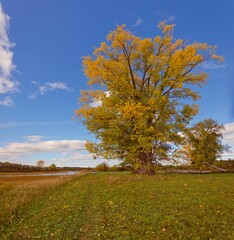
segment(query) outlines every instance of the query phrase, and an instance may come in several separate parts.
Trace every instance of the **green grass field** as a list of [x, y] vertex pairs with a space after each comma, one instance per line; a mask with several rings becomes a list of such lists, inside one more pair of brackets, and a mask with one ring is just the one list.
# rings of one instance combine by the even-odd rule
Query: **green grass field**
[[[73, 177], [67, 182], [44, 192], [43, 196], [33, 199], [28, 203], [20, 205], [12, 221], [8, 224], [3, 226], [0, 239], [63, 239], [137, 239], [141, 240], [160, 239], [164, 240], [171, 239], [214, 239], [221, 240], [234, 239], [233, 209], [234, 205], [234, 174], [196, 174], [192, 175], [186, 174], [160, 174], [152, 177], [135, 175], [128, 173], [107, 173], [90, 174], [80, 177]], [[0, 192], [0, 198], [11, 189], [7, 187]]]

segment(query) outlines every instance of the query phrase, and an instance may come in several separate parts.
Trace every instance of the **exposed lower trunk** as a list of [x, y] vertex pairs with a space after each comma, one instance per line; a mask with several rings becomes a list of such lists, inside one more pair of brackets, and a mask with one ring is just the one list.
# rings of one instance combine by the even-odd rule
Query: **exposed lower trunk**
[[139, 174], [144, 175], [154, 175], [155, 174], [155, 170], [152, 168], [145, 168], [143, 167], [139, 169], [138, 172]]
[[140, 164], [140, 168], [137, 169], [133, 172], [143, 175], [154, 175], [155, 173], [154, 165], [153, 165], [151, 160], [149, 158], [146, 153], [142, 152], [140, 152], [139, 155]]

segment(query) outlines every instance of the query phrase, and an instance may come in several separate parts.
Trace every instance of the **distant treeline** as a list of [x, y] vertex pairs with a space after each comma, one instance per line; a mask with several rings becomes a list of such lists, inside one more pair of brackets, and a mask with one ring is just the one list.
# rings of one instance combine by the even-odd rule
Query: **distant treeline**
[[[57, 167], [53, 164], [50, 165], [52, 166], [46, 167], [42, 167], [12, 163], [8, 162], [0, 162], [0, 172], [18, 172], [16, 171], [22, 172], [43, 171], [75, 171], [87, 169], [91, 169], [89, 168], [73, 167]], [[123, 165], [118, 166], [114, 166], [110, 167], [107, 163], [102, 163], [95, 168], [95, 170], [100, 171], [132, 171], [131, 166], [121, 166]], [[218, 167], [223, 168], [227, 170], [234, 170], [234, 159], [230, 159], [228, 160], [220, 160], [215, 162], [214, 165]], [[156, 170], [177, 169], [184, 169], [184, 170], [188, 169], [192, 169], [194, 167], [191, 165], [185, 165], [177, 166], [167, 165], [165, 166], [158, 166], [157, 165]]]
[[16, 171], [23, 172], [41, 171], [60, 171], [64, 170], [73, 171], [83, 170], [85, 168], [75, 167], [56, 167], [55, 165], [47, 167], [40, 167], [28, 165], [25, 165], [13, 163], [7, 162], [0, 162], [0, 172], [18, 172]]

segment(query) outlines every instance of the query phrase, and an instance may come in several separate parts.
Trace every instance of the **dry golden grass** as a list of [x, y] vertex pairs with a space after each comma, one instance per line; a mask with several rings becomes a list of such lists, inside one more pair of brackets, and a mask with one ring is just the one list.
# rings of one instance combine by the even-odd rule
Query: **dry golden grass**
[[24, 176], [17, 176], [18, 174], [14, 177], [1, 177], [5, 174], [1, 174], [0, 177], [0, 230], [11, 223], [16, 217], [20, 213], [24, 206], [28, 206], [31, 203], [35, 202], [47, 193], [53, 190], [57, 187], [64, 184], [69, 181], [74, 177], [72, 176], [27, 176], [27, 174]]

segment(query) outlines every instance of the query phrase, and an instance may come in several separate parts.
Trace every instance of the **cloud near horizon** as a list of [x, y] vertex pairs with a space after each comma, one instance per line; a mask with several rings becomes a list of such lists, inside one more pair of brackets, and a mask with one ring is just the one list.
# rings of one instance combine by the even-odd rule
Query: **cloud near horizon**
[[27, 142], [15, 142], [9, 143], [2, 147], [0, 147], [0, 161], [5, 161], [21, 159], [27, 156], [28, 155], [30, 155], [38, 153], [58, 153], [62, 154], [69, 153], [73, 153], [77, 151], [85, 150], [85, 142], [87, 141], [81, 140], [59, 140], [41, 141], [37, 141], [35, 140], [40, 140], [42, 136], [34, 136], [33, 138], [28, 136], [30, 138], [27, 138], [35, 141]]
[[[84, 154], [85, 148], [85, 140], [58, 140], [42, 141], [46, 136], [33, 135], [31, 136], [25, 136], [26, 142], [14, 142], [8, 143], [4, 146], [0, 147], [0, 161], [8, 161], [21, 163], [24, 162], [24, 164], [36, 164], [31, 160], [27, 160], [29, 156], [33, 156], [34, 154], [53, 153], [57, 155], [48, 160], [49, 163], [54, 163], [58, 166], [76, 166], [91, 167], [101, 163], [106, 160], [102, 159], [93, 160], [93, 157], [88, 153]], [[222, 154], [223, 159], [234, 158], [234, 122], [224, 124], [225, 128], [223, 132], [223, 143], [228, 144], [232, 147], [231, 152]], [[109, 162], [111, 165], [119, 163], [113, 160]]]
[[78, 152], [73, 153], [73, 154], [65, 156], [58, 158], [53, 158], [50, 163], [54, 163], [59, 166], [73, 166], [78, 167], [76, 166], [83, 167], [94, 167], [104, 162], [108, 164], [110, 166], [117, 165], [121, 162], [117, 160], [108, 160], [101, 158], [94, 159], [92, 155], [88, 153], [87, 154], [83, 154]]
[[223, 130], [223, 141], [226, 143], [234, 146], [234, 122], [229, 123], [225, 124], [224, 123], [225, 130]]
[[[4, 94], [16, 92], [18, 91], [18, 82], [11, 79], [11, 76], [12, 72], [16, 67], [13, 63], [13, 52], [10, 50], [16, 45], [10, 41], [8, 37], [7, 32], [9, 25], [10, 17], [5, 13], [4, 12], [1, 3], [0, 4], [0, 94]], [[12, 106], [12, 102], [11, 104], [0, 104], [3, 106], [8, 106], [6, 107]]]
[[[27, 136], [23, 137], [28, 141], [26, 142], [15, 142], [9, 143], [2, 147], [0, 147], [0, 162], [8, 162], [24, 164], [31, 165], [35, 165], [37, 160], [32, 160], [34, 155], [41, 154], [50, 153], [55, 154], [55, 156], [45, 160], [47, 166], [53, 163], [60, 167], [65, 166], [94, 167], [103, 162], [107, 160], [101, 158], [97, 159], [93, 159], [93, 156], [87, 152], [84, 155], [85, 149], [85, 140], [62, 140], [40, 141], [46, 136], [32, 136]], [[116, 160], [112, 160], [107, 162], [110, 165], [114, 165], [120, 162]]]
[[13, 107], [14, 105], [14, 103], [11, 97], [7, 96], [1, 100], [0, 101], [0, 105], [7, 107]]
[[223, 137], [223, 142], [224, 144], [228, 144], [231, 147], [229, 152], [226, 152], [222, 154], [224, 160], [225, 159], [230, 159], [228, 158], [234, 159], [234, 122], [229, 123], [225, 124], [224, 125], [225, 129], [222, 131]]
[[29, 135], [31, 136], [26, 136], [24, 137], [27, 141], [32, 142], [38, 142], [47, 137], [43, 136], [37, 135]]

